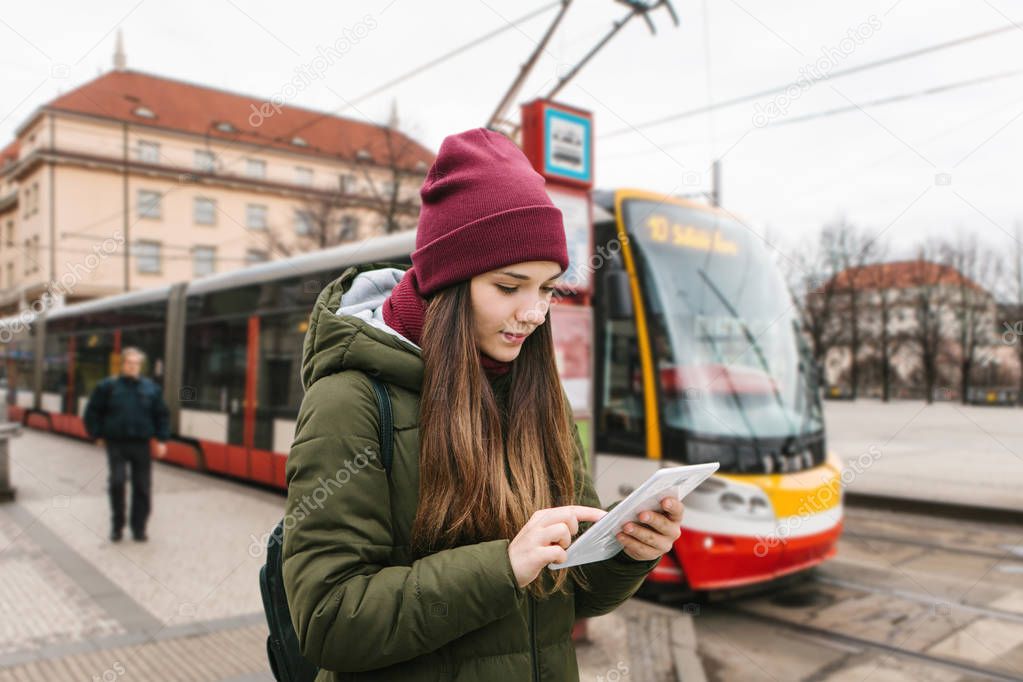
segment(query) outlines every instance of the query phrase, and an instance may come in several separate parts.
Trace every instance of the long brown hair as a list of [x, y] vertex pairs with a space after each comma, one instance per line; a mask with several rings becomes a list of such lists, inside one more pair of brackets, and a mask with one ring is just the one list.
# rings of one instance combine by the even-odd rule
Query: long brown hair
[[[513, 539], [537, 509], [574, 504], [576, 493], [573, 471], [575, 454], [574, 437], [555, 362], [549, 315], [525, 341], [513, 365], [506, 410], [501, 410], [480, 361], [474, 334], [469, 281], [463, 281], [437, 292], [428, 303], [422, 336], [423, 378], [420, 403], [419, 504], [411, 532], [412, 553], [417, 556], [457, 546], [497, 539]], [[545, 567], [527, 589], [538, 598], [560, 591], [567, 594], [568, 571], [573, 571], [579, 586], [588, 587], [583, 576], [573, 568], [553, 571]], [[551, 580], [540, 580], [549, 572]], [[552, 581], [549, 591], [543, 584]]]

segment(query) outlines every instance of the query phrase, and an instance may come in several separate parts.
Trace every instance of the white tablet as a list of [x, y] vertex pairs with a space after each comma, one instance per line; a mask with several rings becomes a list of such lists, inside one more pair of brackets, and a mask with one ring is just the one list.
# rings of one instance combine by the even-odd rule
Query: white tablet
[[580, 535], [568, 548], [566, 562], [547, 564], [550, 569], [557, 569], [604, 560], [613, 557], [624, 547], [615, 537], [626, 523], [637, 520], [642, 511], [663, 511], [660, 501], [669, 495], [681, 500], [710, 476], [720, 467], [718, 462], [661, 468], [609, 512]]

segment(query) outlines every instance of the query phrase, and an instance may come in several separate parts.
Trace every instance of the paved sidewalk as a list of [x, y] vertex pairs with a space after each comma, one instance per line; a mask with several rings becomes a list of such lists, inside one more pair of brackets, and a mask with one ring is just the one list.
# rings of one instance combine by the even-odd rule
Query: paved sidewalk
[[285, 499], [281, 495], [164, 465], [154, 466], [154, 506], [148, 529], [149, 543], [110, 542], [105, 454], [96, 446], [27, 429], [12, 444], [12, 476], [18, 492], [17, 503], [0, 506], [0, 680], [128, 679], [145, 680], [191, 680], [270, 679], [265, 656], [265, 630], [256, 575], [264, 557], [254, 544], [280, 517]]
[[1023, 408], [969, 406], [946, 402], [929, 405], [921, 401], [893, 401], [887, 404], [875, 400], [825, 401], [825, 415], [829, 449], [841, 457], [851, 471], [846, 474], [847, 488], [851, 492], [915, 500], [1019, 511], [1023, 493]]
[[[284, 495], [158, 463], [153, 469], [154, 501], [146, 542], [110, 543], [105, 454], [100, 448], [81, 442], [28, 429], [11, 443], [12, 477], [17, 490], [17, 502], [0, 506], [0, 682], [46, 682], [70, 680], [201, 682], [263, 682], [272, 680], [265, 658], [265, 629], [257, 577], [262, 561], [263, 535], [279, 520], [284, 508]], [[577, 656], [582, 680], [675, 680], [675, 669], [699, 663], [688, 617], [633, 600], [611, 614], [589, 621], [589, 642], [578, 645]]]

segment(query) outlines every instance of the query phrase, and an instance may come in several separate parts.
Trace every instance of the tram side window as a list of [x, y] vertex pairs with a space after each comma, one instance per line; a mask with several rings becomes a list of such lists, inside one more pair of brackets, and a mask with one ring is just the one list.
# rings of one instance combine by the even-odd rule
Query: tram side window
[[285, 429], [291, 438], [293, 426], [288, 423], [296, 419], [303, 395], [301, 380], [302, 347], [310, 313], [305, 310], [260, 317], [259, 361], [257, 375], [257, 403], [254, 447], [272, 451], [280, 437], [276, 430]]
[[[7, 372], [8, 379], [7, 392], [7, 403], [12, 404], [18, 404], [18, 392], [31, 393], [33, 389], [34, 355], [33, 357], [34, 341], [31, 337], [27, 335], [6, 344]], [[32, 406], [30, 399], [22, 403], [28, 402], [28, 406]]]
[[264, 317], [260, 321], [260, 363], [258, 375], [259, 394], [258, 405], [274, 411], [278, 416], [295, 418], [303, 396], [300, 367], [302, 359], [302, 349], [305, 332], [308, 327], [309, 312], [302, 311]]
[[608, 292], [604, 289], [606, 273], [623, 270], [620, 253], [616, 252], [605, 265], [604, 271], [596, 274], [597, 289], [595, 299], [598, 364], [596, 394], [596, 446], [598, 451], [613, 454], [627, 454], [643, 456], [646, 450], [645, 435], [645, 419], [637, 332], [634, 318], [624, 319], [611, 319], [608, 308]]
[[83, 412], [85, 402], [99, 382], [117, 370], [111, 363], [114, 347], [114, 335], [108, 332], [104, 333], [95, 332], [79, 334], [76, 339], [75, 365], [74, 369], [76, 402], [75, 411], [80, 416]]
[[43, 380], [42, 390], [46, 399], [44, 408], [62, 413], [67, 413], [71, 411], [67, 404], [68, 396], [68, 380], [70, 336], [66, 334], [58, 334], [52, 333], [46, 335]]
[[186, 342], [185, 363], [181, 396], [182, 407], [188, 409], [202, 409], [234, 413], [238, 411], [245, 387], [247, 322], [244, 317], [224, 320], [206, 321], [189, 324], [186, 330]]

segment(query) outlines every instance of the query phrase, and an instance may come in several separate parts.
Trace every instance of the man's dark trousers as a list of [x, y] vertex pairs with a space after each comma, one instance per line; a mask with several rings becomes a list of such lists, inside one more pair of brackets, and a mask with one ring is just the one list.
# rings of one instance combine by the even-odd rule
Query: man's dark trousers
[[107, 448], [109, 472], [108, 483], [112, 512], [112, 528], [119, 533], [125, 524], [125, 500], [126, 468], [130, 465], [132, 494], [130, 514], [130, 525], [133, 535], [140, 536], [145, 534], [145, 529], [151, 506], [151, 460], [149, 440], [123, 440], [107, 441]]

